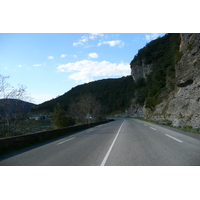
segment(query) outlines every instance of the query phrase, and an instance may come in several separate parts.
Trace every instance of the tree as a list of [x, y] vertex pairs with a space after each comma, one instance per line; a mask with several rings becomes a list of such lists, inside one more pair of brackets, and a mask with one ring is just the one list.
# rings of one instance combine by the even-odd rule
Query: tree
[[22, 85], [19, 85], [17, 89], [16, 89], [10, 85], [6, 80], [10, 77], [8, 76], [4, 76], [0, 75], [0, 130], [1, 136], [6, 137], [13, 136], [15, 133], [17, 129], [17, 125], [19, 121], [19, 120], [24, 114], [23, 110], [25, 103], [22, 102], [26, 101], [31, 101], [31, 99], [26, 91], [26, 87]]
[[72, 117], [66, 115], [66, 112], [62, 109], [61, 108], [59, 103], [55, 105], [54, 111], [52, 117], [53, 117], [52, 121], [56, 129], [57, 128], [67, 127], [75, 124], [75, 122]]
[[77, 123], [86, 123], [86, 115], [89, 113], [92, 117], [93, 122], [95, 121], [99, 121], [102, 117], [101, 106], [100, 104], [94, 96], [90, 94], [83, 94], [85, 95], [80, 95], [77, 101], [71, 104], [69, 108], [69, 113], [75, 118]]

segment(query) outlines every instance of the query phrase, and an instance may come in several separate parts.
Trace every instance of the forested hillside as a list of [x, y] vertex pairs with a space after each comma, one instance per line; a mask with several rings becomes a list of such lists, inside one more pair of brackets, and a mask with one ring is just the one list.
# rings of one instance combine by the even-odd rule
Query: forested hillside
[[175, 83], [175, 65], [180, 59], [181, 54], [179, 52], [180, 38], [180, 34], [176, 33], [167, 34], [161, 38], [154, 40], [149, 43], [143, 48], [139, 50], [137, 56], [136, 54], [130, 64], [132, 71], [132, 75], [139, 85], [137, 92], [138, 93], [137, 97], [137, 101], [140, 105], [144, 105], [146, 99], [146, 106], [152, 109], [159, 103], [160, 103], [163, 98], [161, 94], [165, 92], [165, 96], [174, 89]]
[[122, 113], [131, 106], [131, 102], [142, 106], [144, 105], [152, 109], [161, 102], [162, 98], [164, 98], [174, 89], [175, 81], [175, 68], [176, 62], [178, 62], [181, 56], [179, 52], [180, 38], [180, 34], [166, 34], [166, 35], [150, 42], [143, 48], [139, 50], [137, 56], [136, 54], [130, 64], [130, 72], [131, 76], [124, 77], [116, 79], [106, 79], [92, 82], [75, 87], [61, 96], [57, 97], [57, 98], [43, 103], [33, 108], [32, 111], [39, 112], [45, 112], [47, 113], [52, 112], [57, 103], [69, 114], [69, 112], [71, 105], [78, 101], [84, 95], [92, 95], [101, 107], [101, 112], [107, 115], [113, 113]]
[[104, 114], [109, 114], [116, 111], [122, 112], [127, 108], [130, 106], [131, 100], [134, 96], [134, 92], [135, 84], [131, 76], [126, 76], [128, 77], [124, 77], [116, 79], [105, 79], [88, 83], [74, 87], [69, 91], [55, 99], [45, 102], [33, 108], [32, 111], [43, 112], [52, 112], [54, 108], [57, 103], [60, 103], [61, 107], [68, 112], [70, 105], [77, 101], [83, 95], [90, 95], [94, 96], [99, 103], [100, 103]]

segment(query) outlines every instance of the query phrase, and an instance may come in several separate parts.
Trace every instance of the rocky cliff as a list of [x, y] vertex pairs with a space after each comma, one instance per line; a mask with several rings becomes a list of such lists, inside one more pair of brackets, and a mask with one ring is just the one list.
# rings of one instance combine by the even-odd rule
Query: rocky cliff
[[[163, 106], [165, 104], [166, 109], [165, 117], [173, 122], [171, 123], [175, 126], [183, 126], [187, 125], [196, 128], [200, 128], [200, 34], [181, 34], [180, 52], [181, 56], [180, 61], [176, 64], [175, 69], [176, 73], [176, 86], [173, 92], [169, 97], [167, 101], [163, 102]], [[160, 109], [161, 105], [158, 106], [156, 111], [159, 112], [163, 109]]]
[[153, 64], [144, 64], [144, 60], [142, 60], [142, 64], [141, 65], [137, 63], [133, 63], [131, 67], [131, 74], [135, 82], [136, 81], [138, 81], [142, 76], [145, 80], [146, 79], [148, 75], [149, 75], [152, 70], [153, 66]]
[[[180, 35], [181, 39], [179, 46], [179, 52], [176, 56], [175, 73], [174, 81], [175, 85], [174, 89], [168, 93], [166, 97], [162, 99], [160, 103], [156, 105], [154, 109], [150, 109], [144, 105], [139, 107], [135, 105], [136, 110], [133, 109], [129, 109], [129, 113], [135, 116], [141, 116], [141, 109], [143, 112], [143, 116], [157, 121], [166, 120], [170, 120], [174, 126], [191, 126], [194, 128], [200, 128], [200, 34], [196, 33], [192, 34], [185, 33]], [[149, 68], [150, 65], [144, 66], [144, 63], [143, 66], [136, 66], [132, 65], [132, 75], [134, 80], [136, 80], [140, 77], [145, 77], [144, 74], [149, 74], [153, 68]], [[149, 70], [139, 70], [139, 68], [147, 69]], [[166, 87], [168, 87], [166, 82]], [[132, 104], [132, 108], [134, 107]]]

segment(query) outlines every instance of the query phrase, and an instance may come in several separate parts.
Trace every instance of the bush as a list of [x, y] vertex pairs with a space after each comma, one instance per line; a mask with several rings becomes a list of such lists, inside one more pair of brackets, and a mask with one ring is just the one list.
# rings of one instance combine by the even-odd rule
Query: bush
[[53, 124], [55, 127], [56, 128], [61, 128], [71, 126], [75, 124], [75, 122], [73, 118], [69, 116], [67, 116], [65, 111], [62, 109], [61, 108], [59, 103], [55, 106], [54, 110], [52, 118], [53, 118], [52, 120]]
[[176, 54], [175, 61], [176, 59], [176, 63], [179, 62], [182, 56], [182, 51], [180, 51]]
[[158, 103], [158, 100], [154, 97], [149, 97], [147, 98], [146, 99], [146, 106], [145, 104], [146, 107], [151, 109], [152, 111]]

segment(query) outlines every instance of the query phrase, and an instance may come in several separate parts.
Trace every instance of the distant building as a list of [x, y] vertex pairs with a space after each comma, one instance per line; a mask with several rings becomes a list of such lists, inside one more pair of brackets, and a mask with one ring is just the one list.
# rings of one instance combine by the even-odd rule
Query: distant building
[[46, 119], [46, 115], [32, 115], [34, 116], [30, 116], [29, 119], [36, 120], [45, 120]]

